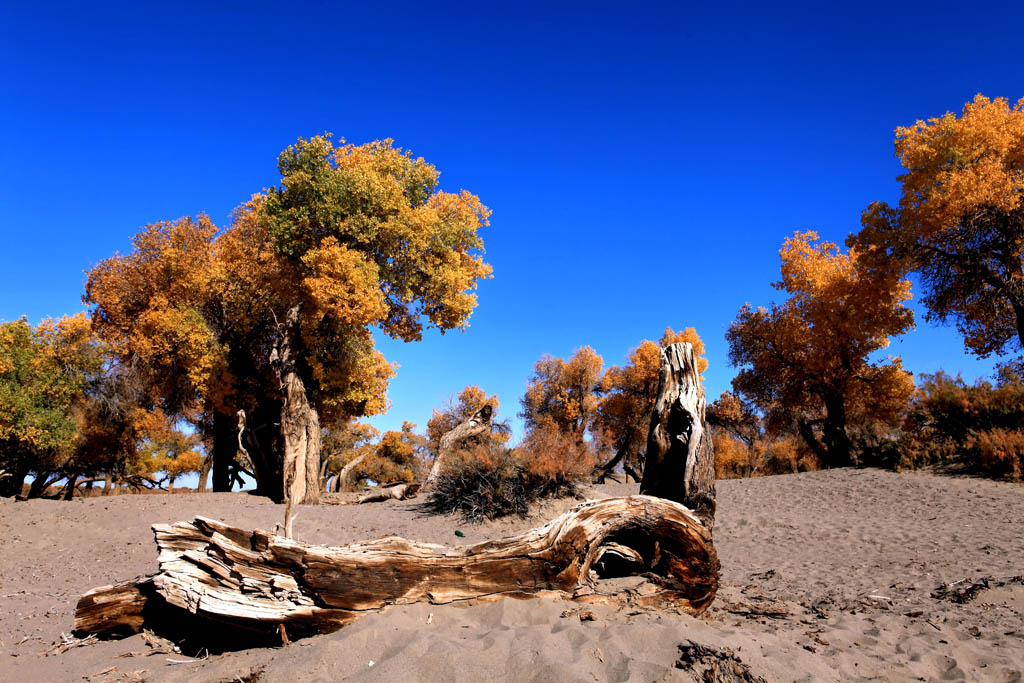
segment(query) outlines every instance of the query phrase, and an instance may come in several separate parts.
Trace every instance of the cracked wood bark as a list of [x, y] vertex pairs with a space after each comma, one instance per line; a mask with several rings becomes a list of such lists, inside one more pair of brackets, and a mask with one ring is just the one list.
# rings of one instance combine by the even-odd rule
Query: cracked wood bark
[[705, 417], [705, 394], [692, 345], [683, 341], [662, 349], [658, 394], [649, 429], [645, 463], [640, 493], [677, 501], [694, 511], [708, 530], [712, 530], [715, 512], [715, 479], [714, 452]]
[[[123, 634], [154, 627], [219, 622], [271, 635], [283, 624], [294, 635], [331, 631], [369, 611], [378, 611], [390, 605], [425, 601], [440, 604], [470, 599], [558, 592], [582, 601], [674, 607], [695, 615], [704, 611], [714, 599], [718, 584], [719, 563], [709, 533], [694, 514], [678, 503], [644, 495], [584, 502], [550, 522], [519, 536], [454, 548], [391, 537], [340, 547], [312, 546], [261, 531], [248, 531], [205, 518], [153, 527], [159, 552], [159, 572], [153, 576], [89, 591], [78, 601], [74, 628], [81, 633]], [[600, 578], [643, 574], [651, 583], [622, 593], [603, 593]]]
[[469, 439], [485, 433], [490, 429], [493, 415], [493, 407], [489, 404], [485, 404], [471, 415], [467, 420], [461, 423], [441, 437], [437, 456], [422, 488], [424, 492], [430, 491], [434, 486], [438, 477], [445, 467], [452, 454], [460, 444]]

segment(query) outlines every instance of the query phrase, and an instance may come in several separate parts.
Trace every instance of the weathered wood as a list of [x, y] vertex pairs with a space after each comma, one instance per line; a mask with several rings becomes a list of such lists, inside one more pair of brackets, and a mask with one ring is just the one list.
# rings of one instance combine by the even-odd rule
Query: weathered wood
[[683, 341], [662, 349], [658, 395], [652, 416], [640, 493], [678, 501], [693, 510], [707, 529], [712, 530], [715, 512], [715, 479], [714, 452], [705, 417], [705, 393], [692, 345]]
[[[366, 612], [380, 610], [389, 605], [426, 601], [437, 604], [461, 600], [558, 591], [577, 600], [674, 607], [696, 615], [706, 610], [717, 591], [719, 563], [709, 534], [693, 513], [677, 503], [644, 495], [584, 502], [545, 525], [515, 537], [452, 548], [391, 537], [340, 547], [312, 546], [261, 531], [250, 532], [206, 518], [153, 527], [159, 551], [159, 572], [151, 578], [92, 590], [82, 598], [76, 611], [76, 630], [89, 633], [107, 633], [142, 627], [146, 597], [179, 609], [157, 611], [165, 620], [170, 612], [275, 634], [282, 623], [292, 633], [331, 631]], [[604, 592], [600, 579], [640, 573], [651, 582], [646, 591]]]
[[376, 490], [372, 490], [358, 497], [357, 502], [360, 504], [372, 502], [379, 502], [392, 499], [399, 501], [414, 498], [420, 487], [415, 484], [400, 484], [392, 486], [383, 487]]
[[490, 430], [493, 413], [493, 406], [487, 402], [466, 420], [442, 436], [440, 440], [437, 455], [426, 480], [423, 485], [423, 489], [426, 493], [434, 487], [439, 476], [445, 468], [447, 463], [460, 444], [472, 438], [480, 435]]
[[153, 592], [152, 580], [145, 578], [92, 589], [82, 596], [77, 605], [75, 615], [75, 630], [88, 633], [106, 633], [114, 635], [128, 635], [139, 632], [144, 625], [143, 611]]

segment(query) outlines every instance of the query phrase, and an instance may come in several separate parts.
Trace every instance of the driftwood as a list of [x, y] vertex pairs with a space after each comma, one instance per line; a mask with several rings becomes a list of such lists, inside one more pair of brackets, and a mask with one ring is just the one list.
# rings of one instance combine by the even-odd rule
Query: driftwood
[[[692, 614], [702, 613], [714, 599], [718, 584], [719, 563], [708, 531], [683, 505], [646, 495], [584, 502], [545, 525], [520, 536], [453, 548], [390, 537], [341, 547], [312, 546], [261, 531], [250, 532], [206, 518], [153, 527], [159, 552], [159, 572], [151, 577], [94, 589], [79, 599], [74, 624], [78, 633], [127, 634], [145, 627], [169, 627], [172, 621], [194, 628], [214, 622], [221, 637], [227, 624], [278, 639], [283, 626], [293, 636], [334, 630], [362, 614], [392, 605], [426, 601], [439, 604], [468, 599], [534, 595], [552, 591], [582, 601], [673, 607]], [[604, 591], [601, 579], [641, 574], [651, 582], [625, 592]]]
[[373, 502], [379, 502], [393, 499], [398, 501], [414, 498], [420, 487], [416, 484], [400, 484], [391, 486], [382, 487], [359, 496], [357, 500], [358, 504]]
[[640, 489], [640, 493], [677, 501], [694, 511], [707, 529], [712, 530], [715, 512], [715, 481], [714, 452], [705, 417], [705, 394], [692, 345], [683, 341], [662, 349], [658, 395], [653, 412], [648, 437], [645, 465]]
[[493, 407], [489, 403], [484, 405], [476, 411], [465, 421], [461, 423], [441, 437], [439, 444], [437, 456], [423, 485], [423, 490], [428, 491], [433, 488], [440, 474], [444, 469], [451, 456], [460, 444], [471, 438], [481, 435], [490, 430], [493, 413]]

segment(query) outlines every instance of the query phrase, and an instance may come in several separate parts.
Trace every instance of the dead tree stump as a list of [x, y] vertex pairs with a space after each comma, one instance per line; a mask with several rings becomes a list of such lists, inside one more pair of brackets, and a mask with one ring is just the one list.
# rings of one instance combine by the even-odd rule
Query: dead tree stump
[[692, 345], [683, 341], [662, 349], [658, 395], [652, 415], [647, 444], [646, 459], [640, 493], [676, 501], [693, 510], [706, 528], [712, 530], [715, 512], [715, 477], [714, 452], [705, 417], [705, 394]]
[[[643, 495], [584, 502], [548, 523], [519, 536], [454, 548], [391, 537], [340, 547], [312, 546], [261, 531], [247, 531], [205, 518], [153, 527], [159, 552], [159, 572], [153, 576], [91, 590], [80, 599], [74, 617], [77, 632], [119, 635], [149, 628], [201, 627], [213, 621], [273, 637], [283, 625], [292, 636], [333, 630], [369, 611], [379, 611], [387, 606], [425, 601], [436, 604], [471, 599], [534, 595], [554, 591], [580, 601], [672, 607], [697, 615], [709, 607], [717, 591], [719, 564], [709, 532], [690, 511], [678, 503]], [[642, 574], [650, 583], [624, 592], [603, 591], [601, 579]]]

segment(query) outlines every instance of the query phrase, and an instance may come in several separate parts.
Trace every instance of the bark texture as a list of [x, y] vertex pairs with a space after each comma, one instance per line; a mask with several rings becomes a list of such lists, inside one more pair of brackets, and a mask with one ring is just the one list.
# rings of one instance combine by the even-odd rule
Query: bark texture
[[641, 493], [679, 502], [694, 511], [709, 532], [713, 526], [715, 511], [715, 479], [714, 452], [705, 416], [706, 399], [693, 348], [689, 343], [681, 342], [662, 349], [658, 395], [652, 416], [647, 445], [646, 460], [640, 489]]
[[[340, 547], [312, 546], [259, 531], [250, 532], [206, 518], [153, 527], [159, 551], [159, 572], [153, 576], [91, 590], [78, 601], [74, 629], [82, 633], [121, 634], [173, 625], [152, 623], [156, 618], [199, 625], [214, 621], [273, 636], [284, 625], [292, 636], [333, 630], [369, 611], [378, 611], [389, 605], [424, 601], [439, 604], [462, 600], [561, 591], [576, 600], [673, 607], [697, 615], [709, 606], [717, 592], [719, 564], [708, 530], [683, 505], [647, 495], [584, 502], [550, 522], [520, 536], [454, 548], [391, 537]], [[651, 583], [622, 592], [603, 592], [601, 579], [643, 574]]]
[[309, 397], [300, 364], [298, 348], [300, 344], [298, 326], [299, 307], [294, 307], [288, 311], [277, 345], [272, 356], [272, 361], [278, 373], [284, 398], [281, 411], [281, 431], [283, 438], [283, 493], [286, 505], [285, 536], [291, 536], [291, 506], [299, 504], [318, 504], [320, 499], [319, 466], [322, 437], [318, 414]]
[[490, 430], [493, 413], [493, 407], [489, 404], [485, 404], [471, 415], [467, 420], [461, 423], [441, 437], [437, 455], [425, 482], [423, 486], [423, 491], [429, 491], [436, 483], [437, 479], [450, 460], [451, 456], [462, 443], [472, 438], [482, 435]]

